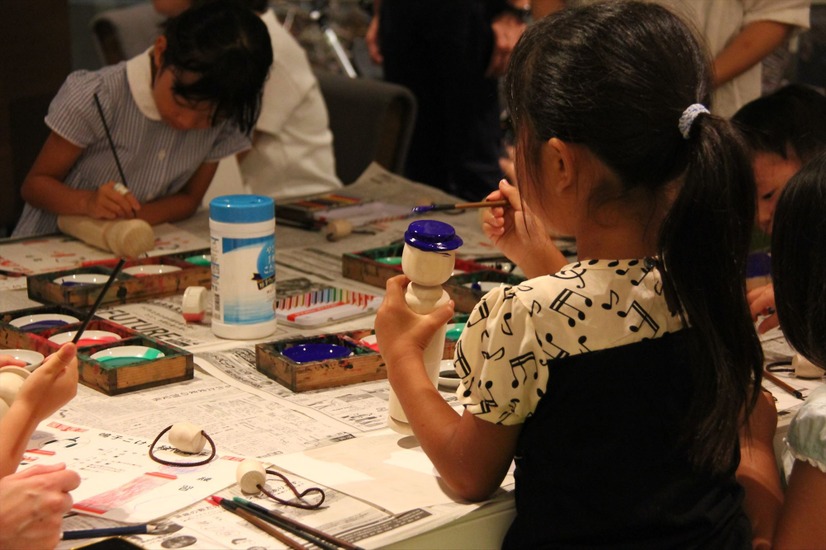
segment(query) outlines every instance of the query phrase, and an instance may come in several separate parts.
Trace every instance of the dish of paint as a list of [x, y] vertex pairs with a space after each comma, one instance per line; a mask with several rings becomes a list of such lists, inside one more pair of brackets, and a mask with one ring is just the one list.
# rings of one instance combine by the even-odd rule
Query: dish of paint
[[474, 290], [478, 290], [486, 293], [487, 292], [495, 288], [502, 286], [503, 283], [499, 282], [489, 281], [480, 281], [476, 282], [466, 283], [463, 285]]
[[455, 323], [447, 325], [446, 335], [446, 339], [452, 341], [457, 341], [461, 335], [467, 323]]
[[438, 377], [438, 382], [439, 386], [451, 389], [454, 389], [458, 387], [460, 380], [455, 371], [452, 360], [442, 360], [440, 364], [440, 369]]
[[401, 256], [394, 256], [390, 257], [386, 257], [376, 258], [375, 261], [388, 265], [401, 265], [402, 261]]
[[108, 348], [92, 354], [91, 358], [105, 364], [106, 366], [117, 367], [164, 357], [166, 355], [158, 349], [146, 346], [134, 345], [127, 345]]
[[97, 284], [103, 284], [107, 281], [109, 276], [108, 274], [90, 273], [78, 273], [76, 274], [68, 275], [56, 278], [52, 282], [66, 286], [73, 286]]
[[185, 261], [196, 265], [203, 266], [211, 266], [211, 256], [208, 254], [203, 254], [201, 255], [196, 255], [185, 258]]
[[375, 334], [371, 334], [360, 339], [359, 344], [369, 348], [374, 351], [379, 352], [379, 350], [377, 342], [377, 338]]
[[149, 264], [145, 265], [141, 265], [133, 266], [123, 269], [123, 272], [138, 277], [143, 277], [162, 274], [181, 270], [181, 268], [176, 266], [157, 264]]
[[29, 331], [39, 330], [58, 327], [68, 324], [79, 322], [79, 318], [69, 315], [50, 313], [44, 314], [35, 314], [19, 317], [11, 320], [9, 324], [22, 330]]
[[[77, 343], [78, 347], [97, 345], [115, 342], [122, 339], [118, 334], [112, 332], [99, 330], [84, 330], [80, 339]], [[75, 335], [76, 331], [67, 331], [52, 335], [49, 340], [58, 344], [63, 344], [72, 341]]]
[[319, 343], [310, 343], [306, 344], [301, 344], [284, 349], [281, 353], [296, 363], [300, 363], [315, 362], [330, 359], [337, 359], [350, 356], [352, 352], [349, 348], [340, 345]]
[[[5, 355], [21, 361], [27, 362], [25, 368], [28, 370], [32, 370], [41, 364], [44, 359], [44, 355], [36, 351], [24, 349], [0, 349], [0, 356]], [[1, 368], [4, 365], [0, 365]]]

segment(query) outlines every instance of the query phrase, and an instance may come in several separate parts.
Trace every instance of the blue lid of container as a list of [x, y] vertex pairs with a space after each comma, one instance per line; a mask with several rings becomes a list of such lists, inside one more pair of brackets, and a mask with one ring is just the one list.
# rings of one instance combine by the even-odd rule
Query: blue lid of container
[[404, 237], [406, 243], [421, 250], [430, 251], [444, 251], [455, 250], [463, 244], [463, 240], [456, 234], [454, 228], [449, 224], [435, 220], [419, 220], [410, 223]]
[[238, 194], [218, 196], [210, 201], [209, 210], [211, 219], [219, 222], [230, 223], [252, 223], [266, 221], [274, 218], [274, 200], [267, 196]]

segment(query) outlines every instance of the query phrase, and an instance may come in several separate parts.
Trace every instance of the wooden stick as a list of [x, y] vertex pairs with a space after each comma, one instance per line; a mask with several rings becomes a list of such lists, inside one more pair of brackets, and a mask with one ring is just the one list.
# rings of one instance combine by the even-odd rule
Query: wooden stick
[[763, 369], [763, 376], [768, 380], [785, 391], [799, 399], [804, 400], [802, 393], [767, 370]]

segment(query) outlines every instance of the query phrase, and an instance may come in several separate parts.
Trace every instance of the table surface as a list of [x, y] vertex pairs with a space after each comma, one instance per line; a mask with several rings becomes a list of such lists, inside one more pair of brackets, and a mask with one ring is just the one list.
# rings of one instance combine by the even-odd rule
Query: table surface
[[[387, 380], [295, 395], [255, 370], [254, 345], [259, 342], [373, 327], [373, 315], [334, 325], [301, 329], [280, 323], [274, 335], [258, 340], [223, 340], [212, 335], [208, 318], [199, 324], [186, 324], [180, 316], [181, 295], [142, 302], [101, 307], [97, 315], [193, 352], [197, 375], [190, 381], [109, 397], [81, 385], [76, 398], [43, 424], [54, 422], [109, 430], [120, 436], [149, 440], [165, 426], [185, 420], [199, 424], [214, 440], [219, 450], [239, 456], [256, 457], [268, 464], [282, 456], [306, 452], [308, 456], [334, 441], [373, 436], [387, 439], [393, 448], [403, 438], [407, 447], [411, 440], [386, 429]], [[443, 548], [497, 548], [513, 515], [512, 497], [506, 490], [484, 507], [446, 500], [441, 504], [422, 506], [433, 494], [374, 499], [382, 505], [367, 506], [339, 491], [328, 489], [327, 510], [316, 513], [297, 512], [281, 507], [285, 514], [332, 532], [347, 531], [342, 525], [374, 525], [378, 535], [360, 538], [358, 544], [366, 547]], [[278, 224], [276, 231], [276, 261], [277, 281], [298, 277], [381, 295], [384, 290], [341, 277], [341, 254], [384, 246], [400, 239], [410, 219], [384, 221], [333, 243], [321, 233]], [[193, 548], [235, 547], [233, 540], [245, 539], [245, 547], [257, 542], [268, 547], [279, 547], [275, 541], [241, 523], [233, 516], [199, 502], [166, 519], [184, 527], [175, 534], [131, 537], [147, 549], [187, 543]], [[456, 202], [454, 198], [438, 190], [399, 178], [374, 165], [356, 182], [340, 191], [345, 194], [401, 205]], [[480, 231], [478, 211], [470, 209], [459, 214], [440, 213], [429, 216], [451, 223], [467, 243], [460, 252], [471, 257], [496, 255]], [[28, 298], [24, 290], [0, 290], [0, 311], [7, 311], [39, 305]], [[174, 226], [208, 242], [208, 212], [202, 209], [193, 217]], [[102, 519], [77, 516], [66, 519], [64, 529], [84, 529], [113, 524]], [[406, 498], [423, 518], [401, 521]], [[230, 534], [208, 526], [217, 519]], [[446, 399], [455, 401], [451, 389], [441, 388]], [[363, 508], [358, 514], [348, 515], [347, 508]], [[60, 548], [71, 548], [75, 541], [65, 541]], [[435, 472], [428, 472], [426, 476], [436, 481]], [[199, 393], [210, 396], [208, 401], [198, 397]], [[301, 488], [303, 479], [294, 477]], [[357, 459], [351, 467], [361, 467]]]
[[[299, 474], [320, 484], [330, 474], [311, 466], [338, 449], [335, 458], [352, 473], [362, 467], [362, 477], [394, 460], [392, 453], [399, 448], [415, 448], [415, 441], [392, 433], [385, 425], [388, 386], [386, 380], [299, 394], [292, 393], [255, 370], [254, 343], [373, 327], [373, 316], [362, 317], [336, 325], [301, 329], [280, 324], [273, 335], [258, 341], [223, 340], [213, 336], [207, 322], [187, 325], [180, 316], [181, 295], [139, 303], [104, 307], [98, 315], [191, 351], [196, 356], [196, 377], [191, 381], [110, 397], [81, 386], [77, 397], [49, 420], [109, 430], [120, 435], [151, 440], [164, 426], [187, 420], [200, 425], [214, 439], [219, 450], [238, 456], [256, 457], [268, 463], [296, 465]], [[511, 495], [506, 490], [482, 508], [450, 500], [427, 506], [433, 495], [426, 490], [396, 497], [393, 477], [372, 483], [382, 490], [360, 488], [353, 497], [347, 490], [331, 490], [325, 512], [300, 512], [281, 508], [287, 515], [337, 534], [369, 524], [377, 532], [358, 541], [366, 547], [409, 548], [497, 548], [514, 514]], [[371, 225], [368, 232], [355, 233], [337, 242], [327, 241], [321, 233], [278, 224], [276, 232], [277, 281], [300, 277], [379, 295], [383, 290], [341, 276], [341, 254], [384, 246], [400, 238], [410, 220], [402, 219]], [[173, 534], [132, 537], [146, 548], [162, 548], [186, 543], [193, 548], [252, 546], [278, 547], [275, 541], [201, 501], [168, 518], [184, 528]], [[452, 202], [456, 200], [437, 189], [409, 182], [372, 165], [357, 182], [341, 192], [399, 205]], [[466, 242], [459, 254], [472, 257], [497, 255], [481, 233], [477, 209], [458, 214], [436, 213], [432, 217], [451, 223]], [[0, 312], [36, 305], [23, 290], [0, 291]], [[207, 241], [208, 237], [208, 212], [203, 211], [175, 226]], [[79, 529], [110, 524], [103, 520], [77, 516], [66, 519], [65, 529]], [[789, 349], [776, 333], [767, 337], [767, 349], [780, 356]], [[359, 456], [359, 445], [378, 444], [379, 456], [387, 448], [388, 458]], [[780, 410], [793, 410], [797, 404], [793, 398], [776, 393]], [[780, 440], [791, 414], [781, 416]], [[402, 466], [427, 471], [427, 465], [409, 463]], [[423, 481], [437, 479], [431, 465]], [[446, 399], [456, 401], [449, 389], [441, 388]], [[807, 391], [820, 381], [797, 386]], [[417, 520], [409, 520], [412, 515], [401, 510], [418, 511]], [[61, 548], [72, 548], [71, 541], [62, 543]], [[404, 483], [406, 476], [391, 472]]]

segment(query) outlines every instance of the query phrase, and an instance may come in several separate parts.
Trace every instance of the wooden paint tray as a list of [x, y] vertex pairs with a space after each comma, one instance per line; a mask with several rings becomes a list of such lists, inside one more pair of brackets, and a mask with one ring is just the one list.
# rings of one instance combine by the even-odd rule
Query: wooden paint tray
[[[361, 338], [370, 334], [372, 330], [363, 330], [321, 335], [310, 337], [298, 337], [256, 345], [256, 369], [294, 392], [302, 392], [377, 380], [386, 378], [386, 369], [382, 357], [375, 351], [358, 343]], [[309, 360], [299, 362], [290, 357], [291, 351], [303, 347], [332, 346], [334, 350], [347, 349], [351, 355], [344, 357]], [[313, 355], [306, 355], [307, 359], [311, 359]]]
[[[181, 349], [142, 335], [138, 334], [130, 338], [126, 338], [114, 343], [88, 347], [79, 352], [80, 381], [85, 385], [108, 395], [114, 395], [191, 379], [194, 375], [193, 355]], [[163, 352], [163, 357], [145, 358], [136, 357], [128, 364], [119, 364], [91, 357], [99, 352], [105, 352], [109, 350], [126, 349], [127, 346], [134, 347], [144, 347]]]
[[[110, 341], [87, 339], [84, 345], [78, 346], [79, 370], [80, 382], [107, 395], [113, 395], [193, 378], [194, 366], [192, 355], [182, 349], [169, 345], [111, 321], [93, 318], [84, 331], [84, 335], [97, 331], [102, 331], [120, 336], [120, 340]], [[11, 349], [29, 349], [47, 356], [58, 350], [61, 344], [48, 339], [64, 332], [75, 332], [82, 324], [83, 312], [65, 306], [51, 305], [0, 313], [0, 347]], [[92, 355], [102, 350], [127, 345], [145, 346], [160, 350], [165, 356], [144, 360], [137, 360], [126, 365], [92, 359]], [[69, 316], [79, 319], [76, 323], [69, 322], [59, 326], [40, 326], [36, 321], [43, 315], [51, 317], [58, 316]], [[11, 324], [12, 320], [30, 317], [33, 324], [17, 326]]]
[[[505, 271], [492, 269], [488, 266], [468, 260], [457, 258], [455, 262], [455, 271], [459, 273], [451, 277], [443, 286], [455, 303], [455, 311], [469, 313], [486, 292], [470, 286], [474, 283], [491, 283], [512, 285], [524, 281], [524, 278]], [[384, 288], [387, 280], [392, 277], [403, 273], [400, 262], [404, 243], [399, 243], [355, 253], [345, 253], [342, 257], [342, 273], [344, 277], [363, 282], [378, 287]]]
[[[211, 267], [202, 261], [189, 260], [185, 258], [203, 258], [209, 251], [205, 250], [127, 261], [102, 300], [101, 304], [134, 302], [156, 297], [181, 293], [189, 286], [211, 287]], [[28, 295], [30, 299], [46, 303], [62, 304], [86, 309], [93, 305], [103, 285], [115, 267], [110, 263], [63, 271], [27, 276]]]

